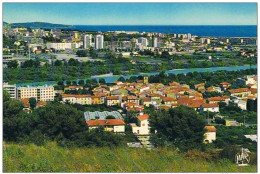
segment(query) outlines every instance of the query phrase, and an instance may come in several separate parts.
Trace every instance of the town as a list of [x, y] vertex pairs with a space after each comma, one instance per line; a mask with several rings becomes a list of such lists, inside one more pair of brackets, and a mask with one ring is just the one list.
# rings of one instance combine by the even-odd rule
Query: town
[[66, 3], [3, 3], [2, 35], [3, 39], [2, 53], [3, 139], [3, 172], [10, 172], [136, 172], [240, 172], [257, 172], [257, 163], [258, 97], [257, 93], [258, 79], [257, 3], [94, 3]]

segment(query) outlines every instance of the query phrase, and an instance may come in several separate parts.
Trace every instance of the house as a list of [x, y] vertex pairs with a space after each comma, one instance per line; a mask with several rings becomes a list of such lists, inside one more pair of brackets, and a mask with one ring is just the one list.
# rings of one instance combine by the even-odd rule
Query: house
[[128, 95], [127, 98], [127, 102], [132, 102], [138, 104], [139, 104], [139, 99], [137, 99], [137, 97], [132, 95]]
[[208, 98], [209, 103], [212, 104], [210, 103], [215, 103], [224, 102], [228, 104], [230, 100], [230, 97], [228, 96], [224, 96], [222, 97], [218, 96], [216, 97], [212, 97]]
[[92, 103], [92, 99], [91, 95], [82, 95], [68, 94], [64, 94], [63, 93], [62, 98], [63, 103], [68, 102], [72, 104], [76, 103], [84, 105], [91, 105]]
[[119, 96], [107, 96], [106, 101], [107, 106], [121, 105], [120, 104]]
[[177, 103], [177, 99], [170, 97], [161, 97], [161, 98], [164, 103], [164, 104], [168, 105], [175, 104]]
[[151, 98], [147, 97], [143, 97], [145, 98], [141, 98], [141, 103], [146, 106], [147, 106], [148, 108], [151, 103]]
[[87, 124], [90, 130], [93, 129], [97, 128], [101, 126], [102, 127], [104, 127], [104, 130], [107, 131], [123, 133], [125, 132], [125, 122], [121, 119], [107, 119], [103, 120], [90, 120], [86, 121]]
[[206, 132], [204, 135], [204, 143], [211, 143], [216, 140], [216, 128], [213, 126], [206, 126], [203, 128], [207, 131]]
[[227, 82], [222, 82], [221, 84], [220, 82], [220, 87], [225, 90], [231, 86], [231, 84]]
[[100, 96], [91, 96], [92, 100], [92, 103], [93, 105], [98, 104], [103, 104], [102, 99]]
[[141, 115], [137, 117], [138, 119], [138, 120], [137, 124], [133, 123], [131, 124], [132, 130], [135, 135], [148, 135], [150, 133], [149, 128], [150, 130], [149, 124], [149, 120], [148, 122], [149, 116], [148, 114], [143, 114], [145, 115]]
[[232, 119], [225, 119], [226, 126], [239, 126], [240, 125], [236, 120]]
[[247, 88], [240, 88], [238, 89], [230, 89], [229, 91], [231, 94], [231, 96], [241, 97], [242, 98], [246, 97], [251, 94], [251, 91]]
[[202, 104], [202, 106], [203, 112], [207, 111], [214, 112], [219, 112], [219, 105], [216, 103], [211, 103], [207, 104], [206, 103]]

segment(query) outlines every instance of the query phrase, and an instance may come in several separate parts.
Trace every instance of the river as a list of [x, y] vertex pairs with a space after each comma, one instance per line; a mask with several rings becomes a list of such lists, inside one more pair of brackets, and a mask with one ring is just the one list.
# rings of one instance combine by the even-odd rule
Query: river
[[[194, 71], [201, 72], [213, 72], [221, 70], [231, 71], [235, 71], [240, 70], [250, 69], [250, 65], [243, 65], [245, 66], [240, 66], [224, 67], [220, 67], [202, 68], [197, 68], [181, 69], [169, 70], [164, 73], [169, 74], [186, 74], [189, 72], [196, 72]], [[123, 77], [126, 79], [128, 79], [132, 76], [146, 75], [149, 76], [156, 75], [160, 73], [158, 72], [154, 72], [150, 73], [142, 73], [134, 75], [115, 75], [111, 74], [101, 75], [96, 75], [89, 78], [88, 79], [96, 79], [97, 81], [101, 78], [105, 79], [106, 81], [106, 83], [111, 83], [118, 80], [118, 78], [122, 76]], [[30, 85], [28, 86], [46, 85], [44, 84], [49, 85], [55, 84], [58, 82], [52, 81], [45, 81], [47, 82], [42, 82], [24, 83], [16, 84], [17, 88], [19, 86], [25, 86]], [[257, 68], [257, 65], [252, 65], [251, 68]], [[88, 80], [87, 79], [83, 79], [86, 80]]]

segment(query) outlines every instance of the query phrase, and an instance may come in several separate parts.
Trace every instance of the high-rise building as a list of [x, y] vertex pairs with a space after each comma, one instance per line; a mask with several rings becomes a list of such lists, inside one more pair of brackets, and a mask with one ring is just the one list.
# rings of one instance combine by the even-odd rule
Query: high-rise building
[[210, 44], [210, 39], [206, 39], [207, 44]]
[[157, 37], [153, 38], [153, 47], [157, 47], [157, 43], [158, 39], [156, 38]]
[[192, 37], [192, 36], [189, 32], [187, 36], [189, 36], [186, 38], [191, 39]]
[[139, 37], [141, 38], [138, 38], [138, 43], [139, 43], [143, 46], [147, 47], [148, 43], [147, 39], [143, 37]]
[[87, 34], [83, 36], [83, 48], [86, 49], [91, 47], [92, 43], [92, 35], [88, 34]]
[[99, 34], [95, 36], [95, 49], [103, 49], [104, 41], [104, 36], [100, 34]]

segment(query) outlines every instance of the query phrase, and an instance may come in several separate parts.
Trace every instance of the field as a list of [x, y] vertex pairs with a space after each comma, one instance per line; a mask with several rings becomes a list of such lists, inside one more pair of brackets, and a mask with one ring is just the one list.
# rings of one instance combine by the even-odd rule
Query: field
[[233, 163], [228, 160], [223, 159], [216, 162], [215, 160], [208, 161], [203, 158], [199, 157], [192, 158], [186, 154], [171, 150], [163, 149], [159, 149], [150, 151], [145, 149], [133, 149], [124, 147], [112, 148], [73, 148], [69, 149], [57, 146], [56, 143], [51, 142], [46, 144], [45, 146], [37, 146], [32, 144], [28, 145], [22, 145], [7, 143], [4, 142], [3, 147], [3, 172], [226, 172], [257, 172], [257, 166], [253, 165], [245, 167], [238, 167]]

